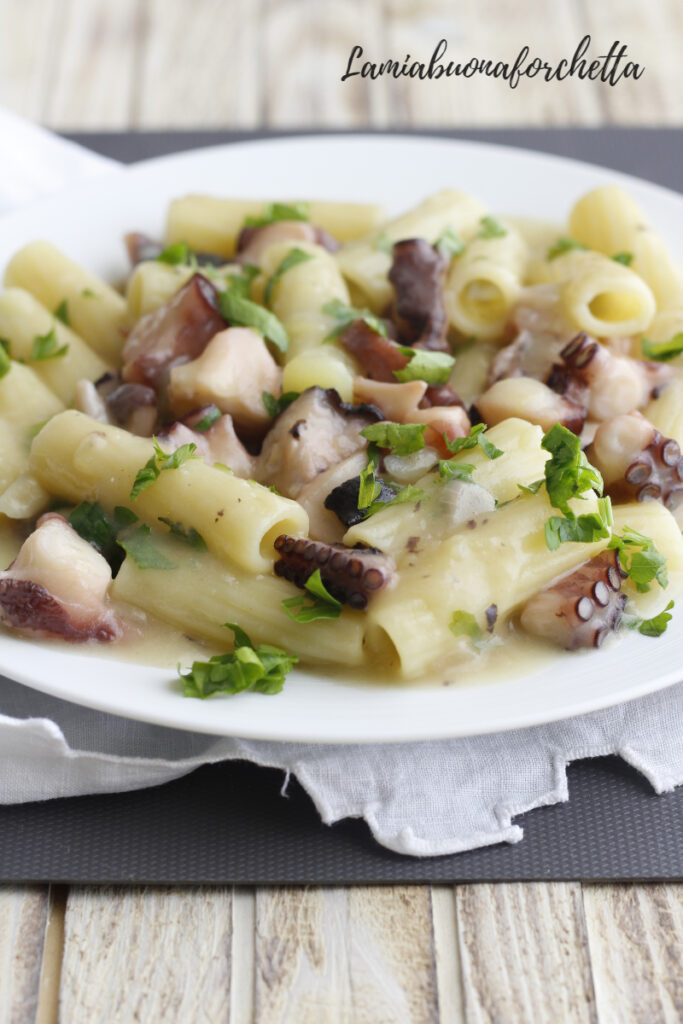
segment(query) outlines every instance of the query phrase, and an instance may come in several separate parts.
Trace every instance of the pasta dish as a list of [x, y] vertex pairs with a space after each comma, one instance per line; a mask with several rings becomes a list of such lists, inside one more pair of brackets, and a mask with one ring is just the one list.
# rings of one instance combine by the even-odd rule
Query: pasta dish
[[618, 187], [601, 187], [577, 200], [564, 227], [494, 216], [478, 199], [456, 190], [442, 191], [392, 220], [375, 204], [238, 200], [191, 194], [171, 202], [163, 241], [134, 233], [126, 238], [132, 269], [122, 291], [103, 281], [47, 242], [31, 242], [10, 260], [0, 298], [0, 415], [5, 443], [0, 461], [0, 617], [4, 628], [27, 636], [120, 649], [157, 619], [219, 650], [182, 673], [186, 695], [280, 690], [293, 663], [364, 667], [410, 680], [481, 661], [519, 638], [568, 650], [596, 648], [622, 629], [657, 638], [666, 628], [683, 575], [683, 543], [679, 523], [683, 485], [683, 274], [632, 199]]

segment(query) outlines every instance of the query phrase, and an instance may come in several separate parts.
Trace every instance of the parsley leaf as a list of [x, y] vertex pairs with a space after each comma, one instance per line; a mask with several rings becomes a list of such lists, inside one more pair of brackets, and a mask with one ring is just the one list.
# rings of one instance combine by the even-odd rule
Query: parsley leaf
[[191, 265], [196, 262], [196, 255], [185, 242], [177, 242], [169, 245], [160, 252], [156, 258], [156, 261], [172, 266], [177, 265]]
[[464, 636], [469, 637], [474, 647], [480, 647], [485, 643], [483, 631], [477, 622], [475, 617], [472, 613], [461, 610], [457, 610], [453, 612], [451, 620], [449, 624], [449, 628], [453, 635], [458, 638]]
[[192, 527], [186, 528], [182, 523], [173, 521], [169, 518], [163, 517], [158, 517], [160, 521], [169, 527], [171, 534], [196, 550], [204, 552], [208, 550], [206, 543], [201, 535]]
[[617, 550], [620, 564], [623, 569], [635, 584], [638, 592], [649, 592], [651, 581], [655, 581], [663, 588], [668, 587], [668, 576], [666, 568], [666, 558], [658, 551], [652, 539], [628, 527], [624, 527], [622, 534], [612, 536], [608, 547]]
[[633, 253], [624, 251], [614, 254], [611, 258], [612, 260], [625, 266], [630, 266], [634, 258]]
[[54, 311], [54, 316], [66, 326], [70, 326], [67, 300], [63, 299]]
[[387, 501], [374, 501], [367, 509], [365, 517], [366, 519], [378, 512], [391, 506], [417, 501], [423, 496], [424, 490], [413, 485], [406, 485], [397, 492], [394, 497]]
[[542, 448], [551, 453], [551, 458], [545, 464], [545, 482], [551, 504], [569, 517], [574, 516], [568, 504], [569, 500], [580, 495], [586, 490], [593, 489], [601, 496], [603, 489], [603, 480], [598, 470], [589, 463], [582, 449], [579, 437], [560, 424], [556, 424], [543, 438], [541, 444]]
[[98, 296], [92, 289], [88, 288], [84, 288], [81, 292], [81, 296], [85, 298], [98, 298]]
[[673, 358], [683, 352], [683, 332], [679, 332], [668, 341], [664, 342], [652, 342], [645, 338], [642, 338], [641, 345], [642, 356], [647, 360], [666, 361]]
[[290, 618], [300, 623], [306, 623], [322, 619], [337, 619], [341, 613], [342, 604], [328, 592], [322, 580], [320, 571], [318, 568], [307, 580], [304, 585], [307, 594], [301, 594], [282, 601], [282, 605]]
[[313, 259], [313, 255], [298, 248], [293, 248], [284, 258], [266, 283], [264, 294], [264, 301], [266, 305], [270, 305], [273, 291], [280, 278], [289, 270], [298, 265]]
[[545, 479], [540, 479], [535, 481], [528, 485], [517, 484], [520, 491], [525, 494], [536, 494], [545, 483]]
[[237, 293], [244, 298], [249, 299], [250, 295], [251, 284], [261, 271], [257, 266], [250, 264], [244, 264], [240, 272], [228, 275], [226, 279], [228, 285], [228, 289]]
[[216, 422], [220, 419], [223, 414], [221, 412], [215, 405], [210, 405], [203, 417], [199, 421], [193, 425], [193, 429], [202, 432], [206, 431]]
[[462, 462], [458, 459], [454, 458], [449, 460], [440, 460], [438, 464], [440, 478], [444, 480], [457, 480], [472, 483], [472, 474], [476, 466]]
[[579, 241], [569, 237], [561, 237], [549, 248], [545, 258], [552, 260], [573, 250], [586, 250], [587, 247]]
[[402, 369], [392, 371], [398, 382], [406, 382], [416, 380], [421, 380], [432, 386], [446, 384], [455, 361], [454, 357], [446, 353], [413, 348], [405, 346], [399, 346], [399, 351], [410, 359], [409, 363]]
[[632, 615], [624, 615], [622, 621], [627, 628], [636, 629], [643, 635], [656, 638], [662, 635], [666, 631], [668, 624], [672, 617], [670, 612], [674, 607], [674, 602], [672, 599], [667, 605], [665, 609], [657, 615], [649, 619], [643, 619], [638, 616]]
[[125, 538], [116, 541], [134, 561], [139, 568], [144, 569], [170, 570], [176, 568], [176, 564], [171, 561], [155, 546], [150, 538], [150, 527], [143, 524]]
[[137, 472], [130, 494], [131, 500], [135, 500], [139, 494], [157, 480], [162, 470], [177, 469], [185, 462], [195, 457], [196, 444], [192, 442], [181, 446], [172, 453], [167, 453], [163, 451], [155, 437], [153, 437], [154, 453], [143, 467]]
[[263, 404], [269, 416], [274, 418], [292, 403], [295, 399], [299, 397], [299, 392], [292, 391], [284, 393], [277, 398], [269, 392], [263, 391], [261, 396]]
[[248, 635], [235, 624], [224, 623], [234, 634], [234, 651], [213, 656], [207, 662], [195, 661], [188, 673], [178, 673], [184, 684], [184, 696], [204, 699], [215, 693], [233, 694], [249, 690], [266, 694], [275, 694], [282, 690], [286, 676], [298, 659], [279, 648], [269, 645], [254, 646]]
[[137, 516], [131, 510], [121, 506], [116, 506], [112, 515], [108, 515], [99, 503], [86, 501], [78, 505], [68, 516], [68, 521], [75, 531], [106, 559], [115, 575], [123, 559], [123, 553], [117, 542], [119, 532], [137, 521]]
[[374, 243], [373, 248], [376, 250], [384, 252], [390, 255], [393, 254], [394, 243], [385, 232], [381, 232], [377, 237]]
[[548, 549], [552, 551], [557, 550], [562, 543], [569, 542], [591, 543], [595, 541], [609, 537], [612, 523], [611, 503], [609, 498], [605, 498], [598, 501], [598, 512], [578, 515], [571, 514], [567, 517], [553, 516], [545, 522], [545, 538]]
[[0, 338], [0, 378], [4, 377], [9, 372], [11, 367], [10, 342], [5, 339]]
[[434, 243], [434, 247], [443, 255], [450, 258], [460, 255], [465, 250], [465, 244], [462, 239], [452, 227], [447, 226]]
[[384, 337], [388, 336], [386, 324], [368, 309], [362, 308], [355, 308], [347, 305], [337, 298], [326, 303], [322, 308], [322, 312], [341, 322], [322, 341], [327, 342], [331, 341], [343, 334], [347, 327], [356, 320], [361, 319], [372, 329]]
[[465, 437], [456, 438], [451, 441], [444, 432], [444, 441], [448, 449], [452, 454], [456, 454], [464, 450], [474, 449], [478, 444], [482, 449], [484, 453], [489, 459], [493, 460], [504, 454], [503, 451], [496, 447], [485, 435], [487, 428], [486, 424], [478, 424], [470, 428], [469, 434]]
[[68, 343], [59, 347], [55, 329], [54, 326], [47, 335], [41, 336], [36, 336], [33, 341], [30, 359], [32, 361], [40, 361], [52, 358], [61, 357], [65, 355], [69, 347]]
[[264, 227], [278, 221], [310, 221], [309, 204], [305, 202], [285, 203], [273, 202], [266, 205], [262, 216], [247, 216], [244, 222], [244, 227]]
[[376, 474], [379, 463], [379, 447], [372, 442], [367, 448], [368, 462], [359, 475], [359, 488], [357, 504], [358, 509], [367, 509], [378, 498], [382, 490], [381, 485], [377, 479]]
[[408, 455], [424, 448], [424, 433], [426, 429], [426, 424], [401, 424], [388, 421], [383, 421], [372, 424], [360, 431], [361, 435], [371, 442], [375, 442], [380, 448], [391, 449], [393, 453], [399, 456]]
[[240, 290], [233, 287], [218, 294], [221, 313], [225, 319], [231, 323], [252, 328], [269, 340], [282, 352], [286, 352], [289, 346], [289, 338], [281, 321], [270, 311], [240, 294]]
[[493, 216], [485, 216], [480, 219], [481, 229], [477, 237], [484, 239], [493, 239], [507, 236], [507, 231]]

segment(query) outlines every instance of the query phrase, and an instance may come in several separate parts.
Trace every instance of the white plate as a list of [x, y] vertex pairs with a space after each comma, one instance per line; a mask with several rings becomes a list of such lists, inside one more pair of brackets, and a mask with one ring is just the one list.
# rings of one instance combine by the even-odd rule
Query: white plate
[[[98, 273], [115, 279], [127, 271], [120, 235], [133, 228], [160, 235], [167, 200], [188, 191], [206, 191], [224, 195], [335, 198], [382, 201], [393, 211], [404, 209], [438, 188], [455, 187], [473, 191], [494, 210], [555, 220], [565, 218], [573, 201], [585, 190], [614, 181], [626, 185], [673, 247], [683, 236], [683, 197], [659, 187], [589, 165], [514, 149], [474, 143], [407, 137], [344, 136], [285, 139], [218, 147], [145, 162], [8, 216], [0, 222], [0, 267], [19, 246], [35, 238], [47, 238]], [[127, 717], [215, 734], [293, 741], [338, 742], [400, 741], [470, 735], [544, 723], [625, 701], [674, 683], [683, 676], [683, 629], [677, 620], [659, 641], [631, 634], [610, 650], [554, 657], [545, 666], [484, 686], [430, 688], [340, 681], [320, 675], [293, 673], [278, 697], [250, 694], [199, 701], [182, 698], [172, 672], [34, 646], [14, 637], [0, 636], [0, 669], [16, 680], [65, 699]]]

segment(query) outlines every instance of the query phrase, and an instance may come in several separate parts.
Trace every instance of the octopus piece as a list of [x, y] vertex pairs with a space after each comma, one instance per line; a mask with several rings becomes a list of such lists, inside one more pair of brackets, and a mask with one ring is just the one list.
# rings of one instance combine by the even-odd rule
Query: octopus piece
[[197, 359], [213, 336], [225, 329], [226, 324], [219, 310], [217, 290], [209, 280], [200, 274], [194, 274], [167, 303], [143, 317], [133, 328], [122, 351], [124, 364], [122, 374], [124, 381], [148, 385], [158, 392], [165, 384], [170, 367], [178, 363]]
[[458, 406], [464, 409], [464, 404], [457, 392], [452, 386], [448, 384], [440, 385], [428, 386], [425, 392], [424, 396], [419, 404], [419, 408], [424, 409], [435, 407], [443, 408], [445, 407]]
[[201, 422], [202, 414], [206, 415], [206, 410], [202, 410], [186, 418], [184, 422], [177, 422], [171, 427], [158, 435], [159, 442], [164, 451], [173, 452], [185, 444], [194, 443], [198, 453], [210, 466], [219, 463], [231, 469], [236, 476], [246, 479], [253, 477], [254, 465], [254, 458], [245, 448], [237, 436], [230, 415], [223, 415], [206, 431], [193, 430], [192, 423]]
[[466, 436], [470, 428], [470, 421], [466, 412], [460, 404], [452, 404], [450, 391], [443, 396], [450, 404], [430, 405], [428, 395], [441, 392], [443, 388], [429, 388], [423, 380], [392, 384], [358, 377], [354, 379], [354, 397], [358, 400], [370, 403], [380, 409], [384, 417], [392, 422], [426, 424], [425, 443], [438, 449], [445, 458], [449, 453], [444, 441], [444, 433], [451, 441], [458, 437]]
[[[132, 232], [124, 235], [124, 241], [132, 267], [144, 261], [157, 260], [167, 246], [142, 233]], [[224, 257], [216, 253], [200, 251], [193, 251], [193, 255], [198, 266], [222, 266], [226, 263]]]
[[118, 640], [122, 635], [123, 629], [116, 615], [106, 604], [106, 595], [112, 576], [111, 569], [104, 557], [78, 535], [63, 517], [55, 513], [48, 513], [39, 519], [36, 529], [31, 533], [8, 569], [0, 573], [0, 620], [7, 626], [35, 637], [46, 638], [58, 637], [73, 642], [92, 640], [107, 642]]
[[181, 416], [208, 404], [213, 404], [232, 417], [237, 430], [248, 439], [261, 439], [272, 422], [263, 404], [263, 391], [277, 396], [281, 393], [282, 371], [270, 353], [264, 340], [256, 331], [246, 327], [229, 327], [214, 335], [197, 358], [171, 368], [167, 392], [168, 404], [174, 415]]
[[579, 333], [560, 352], [560, 362], [554, 364], [548, 379], [548, 386], [570, 400], [585, 406], [589, 419], [604, 421], [623, 413], [627, 413], [642, 407], [649, 401], [656, 389], [671, 379], [675, 372], [672, 368], [660, 363], [648, 362], [614, 354], [585, 333]]
[[[324, 502], [325, 508], [334, 513], [342, 524], [347, 528], [363, 521], [367, 514], [367, 508], [359, 509], [358, 504], [360, 492], [360, 477], [359, 475], [344, 481], [329, 492]], [[379, 478], [380, 491], [374, 500], [384, 503], [389, 503], [396, 497], [397, 491], [386, 483], [383, 478]]]
[[574, 334], [575, 330], [563, 311], [559, 287], [553, 283], [529, 287], [523, 290], [522, 297], [513, 310], [506, 331], [512, 341], [497, 352], [490, 364], [487, 383], [488, 387], [501, 379], [517, 376], [528, 376], [540, 380], [546, 380], [554, 362], [558, 360], [560, 351]]
[[282, 534], [275, 540], [275, 548], [279, 556], [274, 565], [274, 572], [302, 589], [313, 572], [320, 570], [321, 579], [330, 594], [339, 601], [359, 610], [365, 609], [370, 599], [389, 584], [394, 576], [395, 566], [391, 558], [374, 548], [348, 548], [341, 545], [324, 543]]
[[94, 383], [84, 379], [77, 382], [74, 405], [80, 411], [103, 423], [110, 423], [122, 427], [130, 432], [140, 436], [150, 436], [154, 433], [158, 417], [156, 392], [148, 386], [135, 383], [123, 383], [119, 373], [109, 372]]
[[363, 450], [332, 466], [302, 487], [297, 496], [297, 500], [305, 509], [309, 517], [309, 537], [329, 543], [342, 542], [346, 528], [340, 520], [326, 504], [326, 499], [330, 493], [348, 480], [356, 479], [367, 464], [367, 455]]
[[518, 417], [540, 426], [547, 432], [554, 424], [559, 423], [578, 435], [581, 431], [585, 420], [585, 410], [581, 405], [557, 393], [541, 382], [530, 377], [512, 377], [499, 380], [494, 384], [477, 399], [476, 409], [483, 423], [493, 426], [510, 417]]
[[237, 259], [244, 264], [259, 265], [264, 252], [272, 245], [283, 242], [300, 242], [318, 245], [333, 253], [340, 248], [339, 242], [325, 230], [303, 221], [288, 221], [282, 220], [260, 227], [244, 227], [240, 233], [237, 246]]
[[448, 259], [422, 239], [418, 238], [396, 242], [393, 249], [393, 261], [389, 273], [389, 279], [395, 290], [393, 317], [403, 344], [431, 350], [450, 351], [446, 339], [448, 320], [445, 308], [443, 292]]
[[683, 457], [677, 441], [663, 436], [645, 417], [636, 412], [618, 416], [600, 425], [587, 452], [588, 458], [602, 474], [607, 493], [617, 502], [658, 500], [673, 511], [683, 499]]
[[354, 357], [367, 378], [388, 383], [398, 383], [394, 372], [404, 369], [410, 361], [410, 357], [401, 352], [399, 346], [393, 341], [377, 332], [361, 318], [352, 322], [340, 336], [339, 341], [342, 347]]
[[359, 434], [362, 429], [382, 418], [380, 411], [368, 405], [351, 406], [343, 402], [335, 390], [312, 387], [303, 392], [276, 418], [264, 441], [260, 455], [256, 461], [255, 479], [274, 485], [280, 493], [296, 499], [304, 486], [331, 467], [366, 447], [366, 440]]
[[521, 625], [526, 632], [551, 641], [566, 649], [573, 650], [583, 647], [600, 647], [608, 634], [619, 629], [626, 597], [620, 590], [624, 574], [620, 567], [617, 550], [603, 552], [553, 584], [542, 589], [527, 602], [521, 614]]

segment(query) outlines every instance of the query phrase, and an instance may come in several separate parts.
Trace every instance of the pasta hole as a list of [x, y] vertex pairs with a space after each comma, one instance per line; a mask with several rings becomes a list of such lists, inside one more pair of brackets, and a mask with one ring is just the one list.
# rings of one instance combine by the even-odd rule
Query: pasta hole
[[507, 305], [505, 296], [499, 286], [487, 279], [472, 279], [462, 290], [460, 297], [460, 304], [466, 316], [472, 321], [483, 324], [501, 319], [505, 314]]
[[609, 323], [616, 323], [625, 322], [638, 318], [642, 311], [642, 303], [638, 296], [628, 291], [619, 292], [610, 291], [598, 294], [589, 302], [589, 310], [596, 319]]

